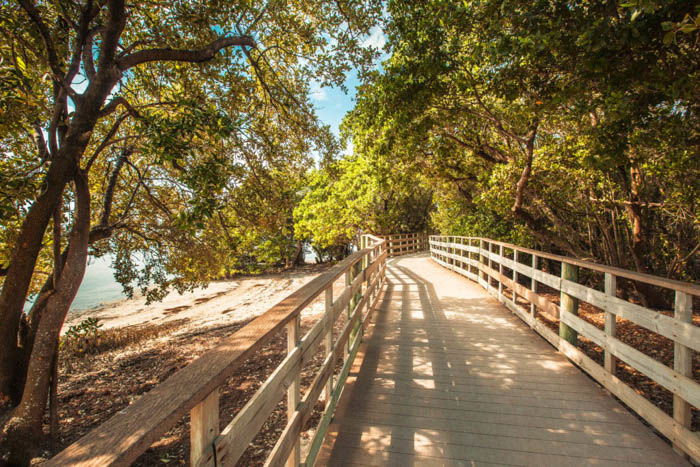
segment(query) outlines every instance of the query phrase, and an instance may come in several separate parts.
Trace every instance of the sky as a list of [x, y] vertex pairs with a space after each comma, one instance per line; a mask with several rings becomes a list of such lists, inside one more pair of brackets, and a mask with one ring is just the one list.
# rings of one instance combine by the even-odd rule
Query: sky
[[[345, 82], [348, 92], [346, 93], [339, 88], [333, 87], [322, 87], [317, 83], [311, 83], [311, 99], [316, 109], [317, 114], [322, 122], [328, 124], [336, 136], [339, 136], [339, 127], [345, 114], [354, 107], [354, 101], [356, 94], [356, 87], [361, 84], [357, 74], [357, 70], [353, 69], [348, 74]], [[363, 45], [367, 47], [371, 46], [381, 51], [386, 43], [386, 38], [382, 30], [378, 27], [374, 27], [370, 32], [368, 38], [364, 41]], [[389, 56], [382, 54], [378, 59], [377, 65]]]
[[320, 120], [329, 125], [336, 136], [339, 136], [339, 127], [345, 114], [354, 107], [354, 101], [356, 94], [356, 88], [360, 83], [356, 70], [352, 70], [346, 79], [345, 84], [348, 90], [347, 94], [339, 88], [333, 87], [321, 87], [316, 83], [312, 83], [310, 96]]

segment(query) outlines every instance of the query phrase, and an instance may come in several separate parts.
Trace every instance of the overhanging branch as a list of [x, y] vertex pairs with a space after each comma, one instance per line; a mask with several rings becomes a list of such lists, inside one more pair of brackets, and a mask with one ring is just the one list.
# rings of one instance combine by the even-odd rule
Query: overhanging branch
[[210, 60], [221, 50], [225, 48], [234, 46], [247, 47], [255, 47], [256, 45], [252, 37], [248, 36], [235, 36], [231, 37], [222, 37], [212, 42], [204, 48], [191, 50], [187, 50], [167, 48], [157, 48], [142, 50], [132, 53], [118, 60], [118, 65], [123, 71], [143, 63], [158, 61], [176, 61], [196, 63]]

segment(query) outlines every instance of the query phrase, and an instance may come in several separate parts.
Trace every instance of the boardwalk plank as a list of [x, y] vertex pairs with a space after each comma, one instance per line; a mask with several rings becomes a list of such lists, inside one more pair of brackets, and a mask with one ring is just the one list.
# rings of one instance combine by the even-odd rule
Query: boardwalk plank
[[436, 265], [427, 257], [414, 255], [392, 260], [387, 271], [387, 290], [354, 368], [319, 458], [320, 465], [517, 465], [688, 465], [672, 449], [598, 386], [481, 289], [467, 280]]

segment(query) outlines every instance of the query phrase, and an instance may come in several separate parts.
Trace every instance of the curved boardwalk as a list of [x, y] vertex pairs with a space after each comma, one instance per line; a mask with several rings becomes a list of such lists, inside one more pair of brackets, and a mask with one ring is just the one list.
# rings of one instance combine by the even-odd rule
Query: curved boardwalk
[[319, 459], [321, 465], [519, 465], [688, 465], [672, 449], [612, 398], [482, 289], [464, 278], [435, 264], [425, 254], [391, 260], [387, 269], [387, 288], [357, 359]]

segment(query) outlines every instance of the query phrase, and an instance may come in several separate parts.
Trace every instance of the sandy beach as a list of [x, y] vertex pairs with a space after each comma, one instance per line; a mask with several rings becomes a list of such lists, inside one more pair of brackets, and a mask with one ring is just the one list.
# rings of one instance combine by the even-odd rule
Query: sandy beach
[[70, 326], [76, 325], [86, 318], [93, 317], [98, 319], [104, 329], [141, 325], [158, 325], [177, 320], [186, 320], [186, 328], [200, 328], [218, 327], [230, 323], [248, 319], [262, 313], [317, 275], [325, 266], [312, 265], [292, 271], [283, 273], [239, 278], [234, 280], [211, 282], [208, 287], [181, 294], [174, 290], [162, 300], [147, 305], [145, 297], [136, 297], [102, 305], [96, 308], [72, 312], [68, 314], [62, 333], [66, 332]]

